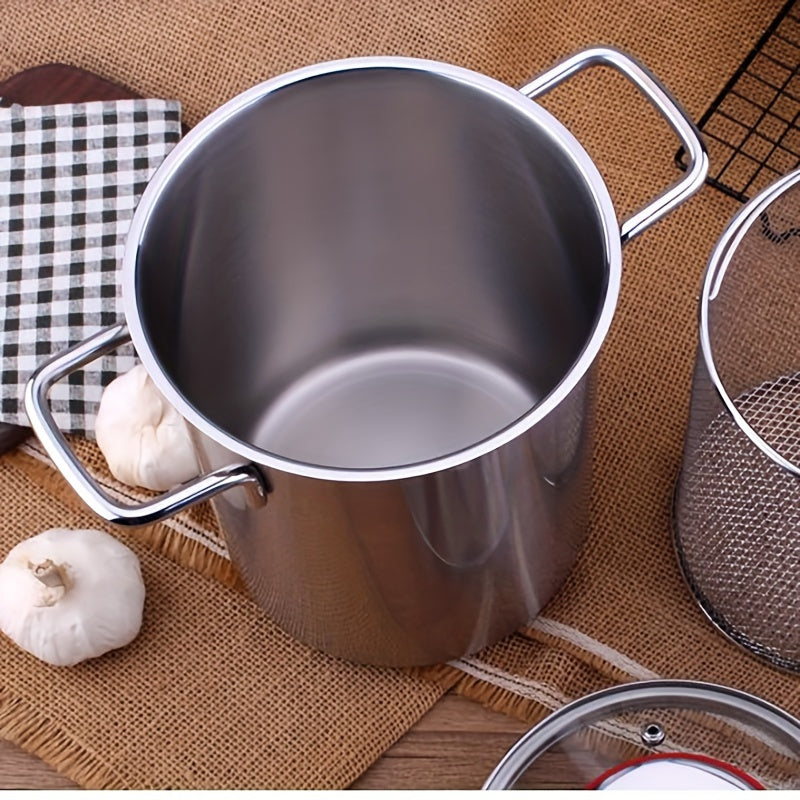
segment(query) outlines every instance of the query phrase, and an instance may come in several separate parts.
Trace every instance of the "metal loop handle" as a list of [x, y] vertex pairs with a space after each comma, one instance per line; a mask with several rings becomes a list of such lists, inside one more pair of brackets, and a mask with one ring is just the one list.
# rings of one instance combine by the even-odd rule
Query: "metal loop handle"
[[26, 384], [24, 403], [33, 430], [47, 453], [69, 484], [94, 513], [110, 522], [123, 525], [142, 525], [154, 523], [232, 487], [243, 486], [254, 489], [261, 502], [265, 502], [267, 493], [261, 474], [252, 464], [232, 464], [203, 475], [151, 500], [135, 505], [123, 505], [116, 502], [103, 492], [86, 469], [76, 458], [64, 436], [55, 423], [48, 404], [48, 394], [53, 384], [99, 357], [128, 342], [130, 335], [125, 325], [116, 325], [102, 330], [84, 341], [53, 357], [37, 368]]
[[596, 47], [578, 53], [568, 58], [522, 87], [520, 91], [527, 96], [533, 98], [540, 96], [576, 73], [590, 66], [601, 65], [614, 68], [633, 82], [662, 115], [679, 138], [687, 154], [688, 164], [685, 176], [621, 223], [620, 234], [623, 245], [675, 208], [697, 190], [705, 179], [708, 169], [708, 155], [696, 126], [662, 84], [642, 65], [629, 56], [612, 48]]

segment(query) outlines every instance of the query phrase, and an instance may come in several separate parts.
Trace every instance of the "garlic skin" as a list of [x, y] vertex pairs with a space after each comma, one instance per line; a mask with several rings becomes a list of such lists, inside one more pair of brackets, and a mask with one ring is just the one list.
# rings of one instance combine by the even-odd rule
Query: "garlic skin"
[[145, 593], [138, 557], [130, 549], [109, 534], [99, 530], [49, 529], [17, 544], [0, 564], [0, 629], [20, 647], [46, 663], [56, 666], [70, 666], [128, 644], [136, 637], [141, 627]]
[[160, 491], [166, 491], [198, 475], [200, 468], [186, 422], [161, 394], [143, 366], [139, 364], [126, 373], [115, 378], [105, 389], [101, 397], [95, 425], [95, 435], [99, 448], [105, 457], [112, 475], [125, 484]]

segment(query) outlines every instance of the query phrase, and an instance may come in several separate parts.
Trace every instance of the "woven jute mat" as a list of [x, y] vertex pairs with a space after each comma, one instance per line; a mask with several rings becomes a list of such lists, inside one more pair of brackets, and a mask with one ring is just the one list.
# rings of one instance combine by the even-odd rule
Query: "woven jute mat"
[[[228, 562], [214, 551], [225, 552], [209, 509], [203, 507], [170, 523], [132, 532], [111, 531], [138, 554], [147, 591], [143, 627], [135, 641], [124, 649], [71, 668], [51, 668], [4, 640], [0, 644], [0, 733], [40, 757], [85, 787], [110, 789], [227, 788], [335, 788], [349, 785], [441, 696], [442, 686], [400, 671], [352, 665], [305, 647], [284, 634], [242, 592]], [[75, 504], [67, 487], [40, 458], [38, 448], [25, 448], [0, 460], [0, 494], [4, 507], [0, 546], [5, 553], [16, 540], [51, 527], [98, 528], [98, 519]], [[78, 442], [77, 450], [90, 466], [101, 458], [93, 446]], [[112, 493], [119, 486], [97, 474]]]
[[[345, 786], [449, 687], [531, 723], [565, 702], [608, 684], [659, 676], [709, 680], [748, 690], [800, 714], [800, 678], [771, 669], [731, 645], [712, 629], [687, 594], [672, 551], [669, 521], [671, 492], [680, 464], [696, 338], [696, 300], [706, 260], [738, 203], [706, 187], [697, 197], [625, 248], [622, 291], [616, 317], [598, 363], [598, 402], [590, 532], [580, 560], [564, 588], [532, 625], [482, 653], [414, 675], [339, 663], [289, 640], [240, 593], [212, 518], [203, 510], [168, 525], [121, 535], [141, 556], [149, 589], [145, 630], [130, 648], [71, 671], [52, 671], [0, 641], [1, 733], [43, 756], [83, 785], [97, 787]], [[179, 99], [189, 125], [244, 88], [293, 67], [336, 57], [377, 54], [420, 56], [468, 66], [515, 86], [581, 47], [601, 42], [619, 46], [645, 62], [697, 119], [783, 5], [779, 0], [712, 0], [702, 3], [588, 0], [579, 4], [556, 0], [338, 1], [190, 2], [182, 0], [36, 3], [5, 0], [0, 29], [0, 79], [36, 64], [57, 61], [75, 64], [129, 86], [143, 95]], [[575, 78], [542, 101], [574, 131], [601, 168], [622, 217], [676, 178], [675, 141], [659, 118], [621, 77], [600, 69]], [[2, 547], [51, 524], [98, 527], [31, 446], [1, 461], [0, 497], [5, 501]], [[81, 445], [84, 458], [95, 459], [90, 445]]]

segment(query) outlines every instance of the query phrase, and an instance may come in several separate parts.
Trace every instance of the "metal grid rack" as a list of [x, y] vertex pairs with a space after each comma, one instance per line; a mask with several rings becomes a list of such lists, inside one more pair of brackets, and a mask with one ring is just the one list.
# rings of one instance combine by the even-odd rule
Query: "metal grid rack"
[[[790, 0], [782, 9], [700, 120], [698, 124], [708, 148], [711, 165], [707, 183], [742, 201], [746, 201], [780, 177], [800, 165], [800, 0]], [[679, 166], [685, 168], [685, 153], [680, 149], [676, 158]]]

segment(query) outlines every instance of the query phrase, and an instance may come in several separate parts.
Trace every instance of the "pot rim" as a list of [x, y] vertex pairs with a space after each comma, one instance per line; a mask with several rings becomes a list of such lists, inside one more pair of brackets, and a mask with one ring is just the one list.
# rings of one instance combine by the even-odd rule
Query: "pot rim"
[[[164, 396], [193, 427], [231, 452], [264, 466], [307, 477], [358, 482], [402, 479], [424, 475], [455, 467], [490, 453], [526, 432], [554, 410], [572, 391], [591, 367], [608, 332], [619, 294], [621, 270], [621, 245], [618, 220], [606, 185], [592, 159], [569, 130], [541, 106], [515, 89], [497, 80], [469, 69], [432, 60], [395, 56], [367, 56], [328, 61], [304, 67], [273, 77], [233, 97], [202, 120], [173, 148], [148, 184], [135, 211], [129, 230], [122, 262], [122, 294], [125, 316], [137, 355]], [[550, 393], [523, 415], [494, 434], [457, 451], [425, 461], [389, 467], [361, 468], [323, 466], [296, 461], [258, 448], [224, 431], [189, 403], [165, 373], [150, 346], [147, 334], [142, 324], [136, 290], [138, 251], [157, 200], [181, 165], [214, 131], [227, 123], [243, 110], [272, 93], [295, 83], [334, 73], [376, 68], [381, 69], [405, 69], [430, 73], [463, 83], [507, 104], [547, 134], [573, 164], [591, 196], [601, 222], [606, 270], [605, 294], [591, 334], [571, 368]]]

